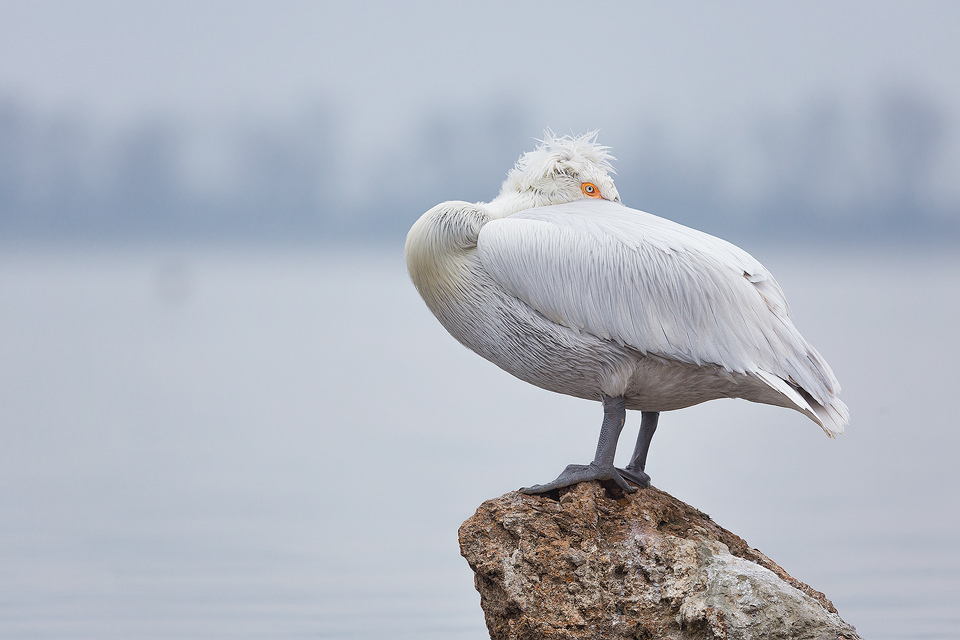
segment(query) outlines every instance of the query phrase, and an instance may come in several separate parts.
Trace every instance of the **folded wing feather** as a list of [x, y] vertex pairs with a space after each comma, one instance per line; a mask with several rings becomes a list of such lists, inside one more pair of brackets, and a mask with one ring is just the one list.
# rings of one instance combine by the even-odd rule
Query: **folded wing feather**
[[[787, 384], [800, 388], [822, 405], [830, 405], [840, 388], [828, 365], [794, 328], [782, 290], [766, 269], [748, 253], [723, 240], [659, 217], [607, 201], [581, 200], [573, 203], [532, 209], [487, 223], [480, 232], [477, 251], [486, 270], [505, 288], [552, 321], [651, 354], [696, 364], [713, 363], [734, 372], [755, 374], [782, 393]], [[785, 382], [772, 384], [771, 375]], [[802, 407], [807, 403], [795, 393]]]

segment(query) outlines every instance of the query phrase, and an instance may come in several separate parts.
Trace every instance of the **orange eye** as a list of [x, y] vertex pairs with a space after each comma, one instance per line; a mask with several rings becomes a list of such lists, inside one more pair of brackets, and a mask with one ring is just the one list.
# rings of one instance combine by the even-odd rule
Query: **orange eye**
[[589, 182], [584, 182], [581, 187], [583, 193], [586, 197], [593, 198], [601, 198], [600, 191], [594, 184]]

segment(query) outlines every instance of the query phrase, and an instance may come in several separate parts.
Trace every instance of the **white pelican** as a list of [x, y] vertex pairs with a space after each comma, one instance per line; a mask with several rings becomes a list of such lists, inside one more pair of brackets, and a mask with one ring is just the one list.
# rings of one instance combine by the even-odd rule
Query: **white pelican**
[[[848, 409], [838, 397], [840, 387], [828, 364], [794, 327], [783, 292], [771, 274], [752, 256], [726, 241], [622, 204], [611, 176], [609, 148], [596, 144], [596, 132], [578, 137], [547, 135], [536, 150], [523, 155], [505, 179], [499, 195], [490, 203], [445, 202], [429, 210], [413, 225], [406, 238], [405, 255], [410, 277], [432, 313], [459, 342], [516, 377], [544, 389], [602, 402], [604, 413], [595, 459], [588, 465], [569, 465], [555, 481], [522, 489], [528, 493], [542, 493], [588, 480], [611, 482], [628, 492], [636, 491], [626, 480], [644, 488], [651, 478], [644, 472], [648, 448], [661, 413], [720, 398], [737, 398], [795, 409], [814, 421], [832, 438], [848, 423]], [[641, 410], [641, 427], [633, 457], [624, 469], [614, 468], [614, 456], [627, 409]]]

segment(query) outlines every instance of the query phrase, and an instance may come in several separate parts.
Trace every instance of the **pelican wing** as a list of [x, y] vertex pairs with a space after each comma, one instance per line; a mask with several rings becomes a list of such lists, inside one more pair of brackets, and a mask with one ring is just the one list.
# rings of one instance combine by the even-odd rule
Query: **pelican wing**
[[714, 364], [734, 372], [754, 375], [781, 389], [798, 388], [826, 407], [833, 401], [840, 388], [828, 365], [794, 328], [783, 292], [770, 273], [752, 256], [728, 242], [659, 217], [603, 200], [581, 200], [567, 204], [535, 208], [487, 223], [479, 234], [478, 254], [487, 272], [511, 293], [554, 322], [650, 354], [694, 364]]

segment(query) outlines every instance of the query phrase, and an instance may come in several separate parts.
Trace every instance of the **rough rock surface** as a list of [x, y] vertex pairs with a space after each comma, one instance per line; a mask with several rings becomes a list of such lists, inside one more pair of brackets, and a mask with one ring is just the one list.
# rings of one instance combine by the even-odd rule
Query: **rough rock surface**
[[460, 550], [472, 568], [492, 640], [589, 639], [859, 639], [854, 628], [842, 620], [829, 600], [821, 593], [788, 575], [782, 568], [734, 534], [716, 525], [707, 515], [655, 488], [615, 497], [595, 481], [541, 496], [530, 496], [514, 492], [486, 502], [459, 529]]

